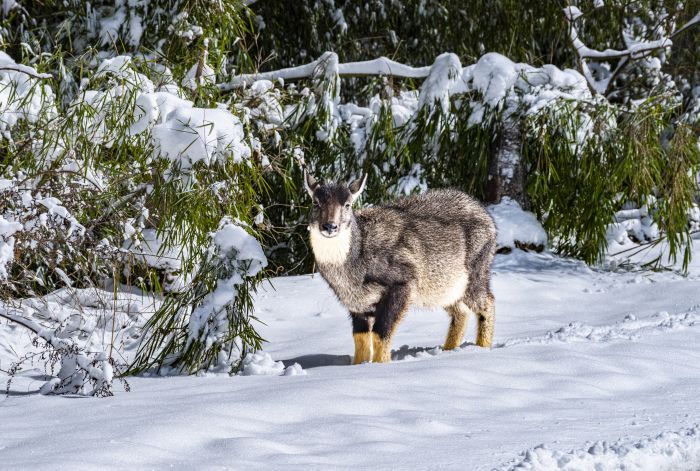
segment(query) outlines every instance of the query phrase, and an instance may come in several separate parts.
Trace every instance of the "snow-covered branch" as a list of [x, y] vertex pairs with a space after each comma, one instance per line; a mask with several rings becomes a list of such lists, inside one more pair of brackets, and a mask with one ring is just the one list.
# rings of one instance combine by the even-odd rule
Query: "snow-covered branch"
[[7, 53], [0, 51], [0, 71], [18, 72], [19, 73], [25, 74], [33, 78], [42, 79], [46, 79], [53, 78], [51, 74], [37, 72], [33, 67], [28, 66], [21, 64], [17, 64]]
[[[632, 60], [641, 59], [658, 50], [669, 48], [673, 46], [672, 38], [700, 22], [700, 11], [684, 25], [668, 36], [652, 41], [638, 41], [626, 36], [625, 40], [627, 48], [622, 50], [612, 49], [598, 50], [587, 47], [580, 38], [578, 31], [574, 23], [577, 19], [583, 16], [581, 10], [574, 6], [569, 6], [563, 9], [565, 17], [569, 24], [570, 38], [578, 56], [581, 70], [588, 82], [592, 92], [604, 95], [608, 93], [610, 85], [625, 66]], [[594, 78], [589, 66], [588, 60], [605, 62], [619, 59], [617, 66], [607, 77], [600, 79]]]
[[409, 66], [392, 60], [385, 57], [381, 57], [377, 59], [367, 61], [339, 64], [339, 75], [344, 76], [390, 76], [406, 78], [424, 78], [428, 76], [431, 68], [430, 66], [416, 67]]
[[22, 73], [27, 75], [33, 78], [42, 79], [48, 79], [52, 78], [52, 74], [42, 73], [37, 73], [30, 67], [19, 65], [11, 67], [4, 66], [0, 66], [0, 71], [12, 71]]
[[229, 90], [242, 87], [249, 85], [258, 80], [265, 80], [274, 81], [278, 80], [291, 81], [307, 78], [312, 76], [317, 68], [322, 65], [322, 57], [312, 62], [301, 66], [282, 69], [268, 72], [253, 74], [246, 74], [235, 76], [227, 83], [218, 85], [221, 90]]
[[676, 36], [682, 32], [698, 24], [700, 24], [700, 10], [696, 15], [683, 26], [675, 31], [676, 32], [672, 33], [670, 37], [672, 38]]
[[[430, 72], [431, 66], [415, 67], [399, 63], [383, 56], [374, 60], [337, 64], [338, 77], [387, 76], [406, 78], [426, 78]], [[336, 57], [334, 53], [327, 52], [318, 59], [305, 65], [273, 71], [254, 74], [247, 74], [235, 76], [227, 83], [219, 85], [220, 90], [229, 90], [249, 85], [258, 80], [266, 80], [275, 81], [280, 79], [286, 81], [293, 81], [312, 77], [316, 74], [330, 62], [331, 55]]]
[[576, 28], [572, 24], [571, 28], [570, 37], [580, 59], [595, 59], [601, 61], [606, 61], [628, 57], [634, 59], [643, 57], [648, 53], [660, 49], [671, 47], [673, 43], [669, 37], [653, 41], [641, 41], [631, 45], [628, 49], [622, 50], [611, 49], [609, 48], [602, 51], [597, 50], [586, 47], [580, 39]]

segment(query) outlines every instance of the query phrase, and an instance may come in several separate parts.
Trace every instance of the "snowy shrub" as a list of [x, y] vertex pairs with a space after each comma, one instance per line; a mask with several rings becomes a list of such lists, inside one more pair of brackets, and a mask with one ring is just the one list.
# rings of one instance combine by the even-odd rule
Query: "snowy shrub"
[[[76, 62], [83, 77], [78, 88], [57, 97], [52, 94], [53, 76], [3, 57], [6, 65], [0, 73], [5, 89], [4, 110], [14, 118], [6, 120], [1, 148], [3, 165], [0, 169], [0, 250], [0, 299], [10, 301], [20, 297], [43, 299], [62, 287], [93, 288], [107, 285], [137, 287], [166, 297], [152, 318], [188, 323], [193, 304], [183, 306], [173, 299], [195, 299], [212, 291], [211, 319], [226, 311], [228, 321], [205, 333], [193, 327], [190, 342], [154, 345], [149, 323], [137, 336], [151, 356], [138, 355], [132, 369], [142, 371], [145, 366], [161, 366], [152, 360], [178, 355], [177, 348], [188, 349], [178, 367], [183, 371], [205, 369], [221, 360], [220, 349], [229, 348], [226, 358], [234, 365], [247, 348], [256, 348], [260, 341], [249, 319], [252, 308], [248, 293], [260, 279], [265, 258], [260, 248], [257, 267], [245, 272], [226, 258], [214, 264], [206, 249], [211, 233], [225, 217], [235, 216], [242, 227], [259, 217], [260, 165], [251, 159], [259, 144], [234, 113], [241, 112], [214, 101], [205, 86], [188, 91], [176, 85], [171, 70], [143, 57], [118, 55], [88, 63]], [[76, 371], [91, 371], [88, 364], [75, 354], [87, 340], [77, 328], [63, 331], [72, 342], [53, 347], [56, 361], [69, 362], [78, 357]], [[53, 392], [73, 391], [78, 383], [59, 375], [61, 383], [52, 385]], [[43, 319], [42, 328], [63, 329], [62, 320]], [[111, 364], [114, 352], [111, 344], [108, 355], [94, 360]], [[217, 290], [209, 281], [219, 279], [230, 288]], [[195, 317], [208, 327], [208, 314], [197, 311]], [[90, 321], [78, 311], [80, 324]], [[194, 347], [202, 350], [195, 355], [189, 353]], [[94, 374], [88, 380], [99, 380]]]
[[[523, 151], [531, 165], [529, 195], [535, 210], [544, 222], [544, 227], [555, 240], [555, 248], [562, 253], [592, 262], [599, 260], [611, 237], [611, 223], [622, 225], [631, 236], [642, 242], [655, 238], [663, 231], [674, 257], [682, 251], [685, 264], [690, 256], [690, 226], [688, 215], [697, 193], [696, 174], [700, 164], [700, 152], [697, 146], [697, 137], [690, 127], [677, 122], [677, 110], [658, 100], [649, 100], [631, 107], [617, 106], [606, 103], [565, 103], [563, 113], [556, 110], [539, 113], [528, 122], [528, 138]], [[617, 211], [630, 206], [644, 209], [646, 219], [637, 226], [622, 221], [625, 216]], [[585, 127], [592, 130], [590, 138], [581, 140], [577, 137]]]
[[[232, 59], [249, 60], [241, 40], [250, 30], [246, 12], [241, 2], [213, 0], [150, 0], [146, 1], [98, 0], [87, 3], [81, 0], [49, 0], [40, 2], [19, 0], [7, 3], [7, 13], [3, 18], [3, 41], [13, 58], [28, 57], [35, 61], [43, 61], [42, 55], [52, 57], [58, 50], [67, 52], [55, 66], [57, 72], [64, 66], [71, 66], [73, 61], [91, 63], [95, 56], [102, 58], [116, 54], [144, 55], [171, 68], [176, 76], [181, 77], [201, 58], [200, 48], [207, 42], [208, 60], [215, 73], [224, 72], [228, 61]], [[62, 89], [69, 94], [75, 92], [81, 84], [71, 76], [71, 69], [62, 74]]]
[[153, 366], [169, 368], [184, 369], [192, 373], [209, 369], [233, 372], [239, 367], [239, 362], [249, 350], [260, 348], [261, 340], [250, 326], [252, 306], [250, 279], [260, 279], [261, 271], [267, 266], [267, 260], [258, 241], [240, 225], [224, 217], [216, 231], [210, 234], [210, 242], [191, 283], [197, 288], [175, 294], [164, 301], [164, 307], [151, 317], [145, 328], [150, 334], [139, 349], [135, 363], [137, 371]]
[[[20, 325], [35, 334], [34, 346], [40, 349], [38, 353], [24, 355], [8, 369], [9, 377], [7, 388], [9, 390], [13, 377], [23, 368], [26, 362], [35, 363], [37, 355], [51, 378], [40, 387], [41, 394], [82, 394], [92, 396], [112, 396], [112, 382], [116, 373], [122, 373], [124, 365], [119, 363], [104, 352], [89, 353], [69, 338], [62, 338], [61, 333], [44, 328], [27, 317], [27, 311], [33, 308], [15, 309], [4, 305], [0, 305], [0, 317]], [[123, 384], [128, 390], [128, 383]]]

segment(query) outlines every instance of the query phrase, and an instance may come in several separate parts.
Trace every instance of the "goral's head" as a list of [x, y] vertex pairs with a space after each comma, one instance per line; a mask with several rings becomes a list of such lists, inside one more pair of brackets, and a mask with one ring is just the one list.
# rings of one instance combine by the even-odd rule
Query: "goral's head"
[[350, 231], [353, 217], [353, 204], [361, 194], [365, 187], [367, 176], [359, 180], [354, 181], [348, 185], [342, 184], [331, 184], [319, 183], [309, 174], [305, 170], [304, 175], [304, 185], [313, 202], [313, 207], [309, 226], [309, 230], [319, 232], [323, 237], [332, 238], [343, 235], [344, 231]]

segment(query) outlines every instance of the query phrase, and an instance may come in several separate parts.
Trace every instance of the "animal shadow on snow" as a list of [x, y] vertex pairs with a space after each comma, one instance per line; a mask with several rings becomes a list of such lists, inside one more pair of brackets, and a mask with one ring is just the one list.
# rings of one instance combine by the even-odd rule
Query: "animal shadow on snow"
[[[343, 366], [350, 365], [352, 361], [352, 355], [309, 354], [285, 360], [282, 360], [285, 367], [298, 363], [304, 369], [308, 369], [329, 366]], [[426, 352], [431, 355], [437, 355], [443, 351], [440, 346], [435, 346], [425, 347], [421, 346], [411, 347], [407, 345], [403, 345], [398, 349], [392, 350], [391, 355], [392, 361], [400, 361], [404, 360], [408, 357], [416, 357], [419, 353]], [[471, 342], [464, 342], [460, 348], [476, 345]]]
[[304, 369], [328, 366], [337, 366], [350, 365], [352, 358], [350, 355], [315, 354], [314, 354], [309, 354], [286, 360], [282, 360], [285, 367], [287, 367], [297, 363]]
[[[392, 350], [392, 361], [401, 361], [407, 358], [416, 358], [419, 354], [424, 352], [432, 356], [438, 355], [444, 352], [441, 345], [426, 347], [419, 346], [415, 347], [411, 347], [407, 345], [402, 345], [398, 350]], [[459, 345], [459, 349], [467, 347], [474, 347], [477, 345], [472, 342], [464, 342]]]

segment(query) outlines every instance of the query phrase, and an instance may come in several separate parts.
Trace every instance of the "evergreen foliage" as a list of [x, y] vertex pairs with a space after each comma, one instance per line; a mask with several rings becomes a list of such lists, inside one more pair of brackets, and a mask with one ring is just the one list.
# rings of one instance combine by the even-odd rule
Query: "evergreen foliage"
[[[0, 176], [7, 183], [0, 204], [0, 214], [24, 227], [13, 235], [14, 259], [0, 288], [1, 299], [44, 295], [62, 287], [103, 286], [106, 281], [165, 294], [166, 298], [145, 329], [142, 349], [132, 370], [166, 366], [189, 372], [225, 365], [235, 368], [242, 353], [259, 348], [261, 339], [252, 326], [251, 293], [263, 275], [246, 276], [247, 268], [223, 260], [215, 263], [206, 248], [222, 220], [231, 217], [253, 235], [260, 196], [266, 189], [259, 161], [239, 155], [241, 149], [225, 147], [206, 160], [193, 162], [164, 154], [154, 130], [159, 126], [170, 129], [165, 113], [191, 106], [202, 106], [203, 123], [182, 123], [185, 145], [182, 153], [210, 152], [213, 145], [221, 147], [221, 136], [211, 138], [213, 123], [206, 122], [207, 108], [217, 108], [218, 93], [211, 80], [180, 87], [189, 69], [197, 81], [197, 65], [223, 71], [227, 60], [235, 59], [236, 40], [246, 34], [247, 20], [238, 2], [166, 2], [136, 3], [32, 2], [10, 11], [6, 20], [5, 48], [39, 72], [13, 73], [4, 81], [4, 117], [14, 109], [29, 110], [6, 133], [1, 145]], [[235, 270], [243, 277], [224, 310], [212, 309], [208, 322], [228, 325], [227, 335], [212, 337], [202, 330], [189, 332], [187, 318], [216, 287], [218, 278], [232, 275]], [[258, 144], [254, 135], [245, 132], [243, 144], [250, 156]], [[148, 264], [149, 253], [160, 256], [165, 263]], [[139, 51], [133, 59], [115, 54]], [[144, 240], [148, 231], [155, 231], [156, 240]], [[143, 32], [138, 41], [133, 41], [136, 29]], [[40, 72], [49, 72], [37, 80], [30, 77]]]

